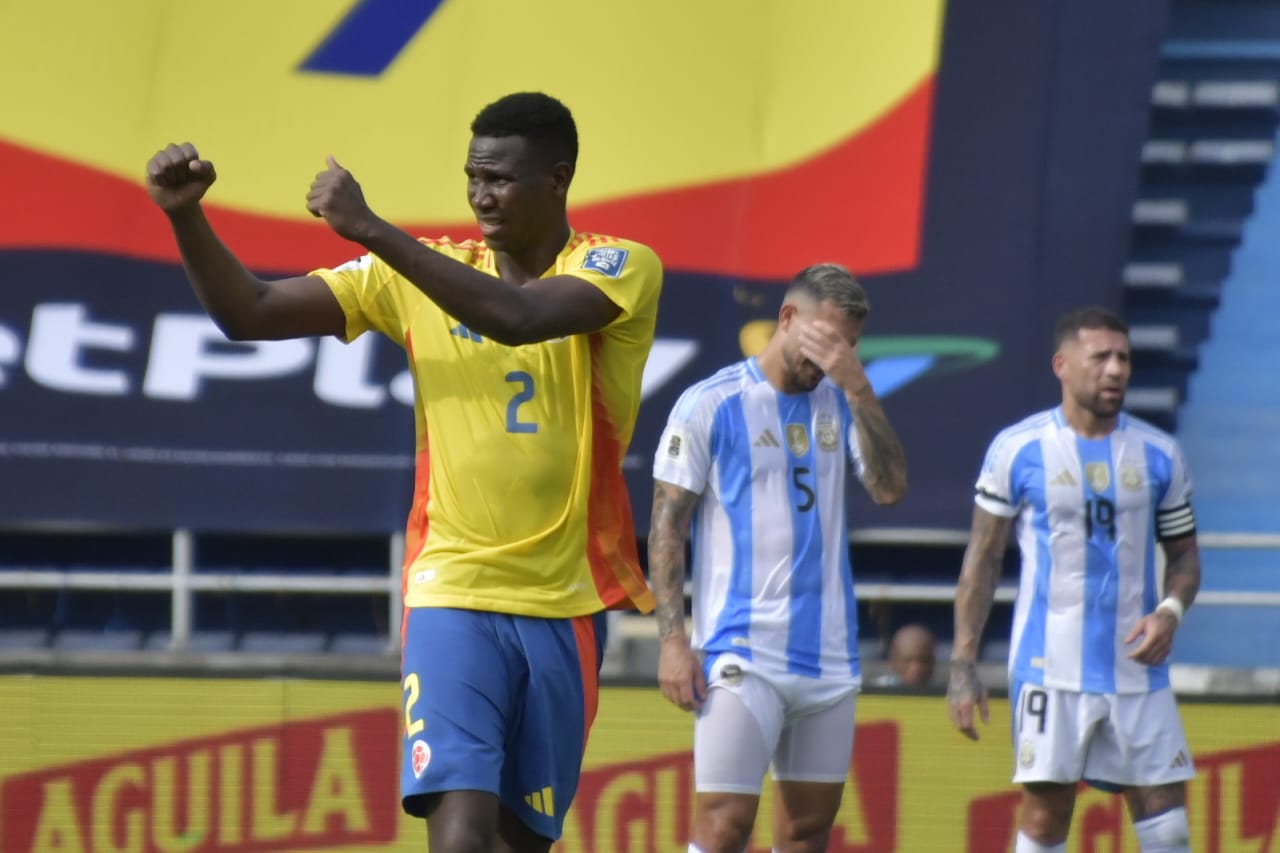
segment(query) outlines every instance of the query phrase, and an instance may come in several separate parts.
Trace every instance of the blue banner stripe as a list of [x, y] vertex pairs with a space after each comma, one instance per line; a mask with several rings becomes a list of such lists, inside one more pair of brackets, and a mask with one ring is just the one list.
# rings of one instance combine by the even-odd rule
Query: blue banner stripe
[[360, 0], [299, 67], [303, 71], [373, 77], [380, 75], [395, 59], [445, 0]]

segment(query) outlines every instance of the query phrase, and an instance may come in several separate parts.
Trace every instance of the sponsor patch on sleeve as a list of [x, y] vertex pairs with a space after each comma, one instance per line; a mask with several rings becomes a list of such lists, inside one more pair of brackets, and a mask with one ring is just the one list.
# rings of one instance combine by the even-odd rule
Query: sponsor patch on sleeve
[[370, 253], [365, 255], [348, 261], [334, 268], [332, 272], [341, 272], [352, 271], [367, 268], [372, 265], [373, 257]]
[[687, 460], [687, 439], [681, 431], [671, 429], [665, 451], [668, 461], [680, 464], [686, 464]]
[[621, 274], [629, 255], [629, 250], [621, 248], [599, 247], [588, 250], [583, 260], [582, 269], [595, 271], [615, 279]]

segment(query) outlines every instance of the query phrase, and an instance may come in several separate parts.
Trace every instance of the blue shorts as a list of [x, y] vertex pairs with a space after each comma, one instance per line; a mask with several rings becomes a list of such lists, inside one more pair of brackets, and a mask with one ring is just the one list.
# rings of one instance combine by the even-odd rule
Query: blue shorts
[[598, 682], [603, 614], [563, 620], [444, 608], [409, 608], [406, 612], [403, 636], [402, 680], [405, 714], [401, 786], [403, 809], [413, 816], [424, 816], [426, 794], [460, 790], [489, 791], [538, 835], [555, 840], [561, 835], [564, 817], [577, 790], [586, 738], [598, 705]]

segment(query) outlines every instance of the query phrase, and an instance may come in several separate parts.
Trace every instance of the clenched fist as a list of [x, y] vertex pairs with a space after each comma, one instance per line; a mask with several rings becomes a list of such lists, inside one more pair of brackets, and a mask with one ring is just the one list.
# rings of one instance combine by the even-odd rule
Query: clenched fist
[[360, 242], [377, 220], [365, 201], [361, 187], [349, 171], [342, 167], [333, 157], [328, 156], [326, 169], [316, 175], [307, 197], [307, 210], [317, 217], [322, 217], [333, 231], [346, 239]]
[[188, 142], [181, 145], [171, 144], [156, 153], [147, 164], [146, 175], [146, 187], [153, 201], [167, 213], [172, 213], [197, 204], [217, 177], [212, 162], [201, 159], [195, 146]]

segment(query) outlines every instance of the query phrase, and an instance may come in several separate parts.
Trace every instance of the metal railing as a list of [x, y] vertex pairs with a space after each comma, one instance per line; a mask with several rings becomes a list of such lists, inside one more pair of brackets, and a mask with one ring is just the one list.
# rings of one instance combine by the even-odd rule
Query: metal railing
[[169, 591], [171, 599], [170, 651], [185, 651], [192, 632], [193, 596], [200, 592], [239, 593], [270, 593], [287, 592], [323, 595], [346, 594], [388, 594], [388, 625], [393, 628], [388, 651], [399, 650], [399, 638], [394, 626], [400, 625], [403, 605], [401, 594], [401, 570], [404, 552], [404, 534], [389, 536], [389, 567], [386, 576], [346, 577], [300, 573], [218, 572], [196, 571], [194, 563], [194, 536], [189, 530], [178, 529], [171, 533], [172, 556], [170, 572], [120, 571], [75, 571], [10, 569], [0, 570], [0, 588], [29, 589], [132, 591]]
[[[197, 571], [194, 562], [194, 537], [189, 530], [172, 531], [172, 555], [170, 572], [0, 569], [0, 588], [170, 592], [171, 601], [170, 650], [185, 651], [191, 638], [194, 594], [205, 592], [233, 593], [386, 594], [388, 598], [388, 626], [399, 626], [402, 614], [401, 573], [404, 551], [404, 535], [396, 533], [389, 538], [389, 563], [387, 576], [349, 577], [299, 573], [219, 572]], [[954, 600], [955, 584], [949, 583], [855, 581], [855, 595], [862, 601], [943, 603]], [[969, 536], [965, 531], [945, 529], [923, 529], [867, 528], [851, 533], [850, 542], [857, 545], [964, 547]], [[1231, 549], [1256, 549], [1275, 550], [1280, 563], [1280, 534], [1240, 533], [1200, 533], [1199, 542], [1202, 550]], [[1196, 605], [1280, 607], [1280, 592], [1201, 590]], [[1005, 583], [996, 588], [996, 602], [1013, 602], [1017, 586]], [[398, 648], [398, 637], [393, 629], [388, 651]]]

